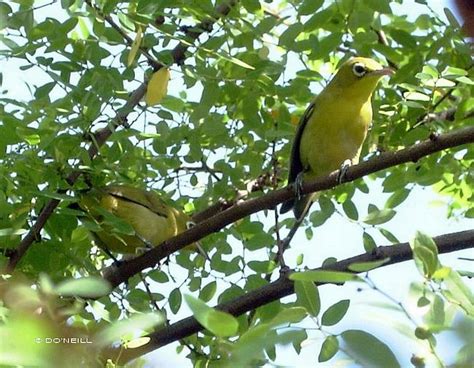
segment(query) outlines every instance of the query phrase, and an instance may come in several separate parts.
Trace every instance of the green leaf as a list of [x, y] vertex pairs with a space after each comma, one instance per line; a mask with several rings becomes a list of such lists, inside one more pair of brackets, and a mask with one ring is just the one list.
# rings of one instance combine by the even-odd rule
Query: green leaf
[[304, 330], [297, 330], [293, 332], [297, 333], [293, 336], [292, 344], [296, 353], [299, 354], [300, 354], [302, 346], [302, 343], [308, 339], [308, 336], [306, 331]]
[[456, 80], [457, 81], [461, 83], [463, 83], [469, 85], [474, 85], [474, 81], [468, 77], [466, 76], [460, 76], [462, 77], [457, 77]]
[[242, 4], [244, 7], [249, 13], [254, 14], [259, 11], [261, 10], [261, 5], [259, 1], [260, 0], [242, 0]]
[[331, 306], [323, 313], [321, 321], [322, 325], [331, 326], [337, 324], [345, 315], [348, 309], [350, 304], [350, 300], [346, 299], [338, 302]]
[[178, 312], [181, 306], [182, 300], [182, 295], [179, 289], [180, 288], [176, 288], [171, 291], [168, 300], [172, 313], [175, 314]]
[[306, 32], [310, 32], [316, 29], [321, 29], [327, 22], [331, 20], [335, 13], [336, 12], [335, 7], [329, 7], [327, 8], [315, 13], [304, 25], [304, 31]]
[[437, 247], [435, 243], [431, 237], [421, 232], [417, 231], [414, 238], [410, 243], [413, 252], [413, 256], [416, 264], [421, 274], [430, 279], [434, 273], [440, 266], [438, 258], [438, 251]]
[[255, 359], [262, 358], [264, 349], [273, 345], [276, 343], [275, 335], [268, 324], [263, 323], [250, 328], [243, 334], [240, 337], [232, 347], [232, 364], [226, 366], [242, 367], [251, 366], [249, 363]]
[[366, 5], [378, 12], [384, 14], [388, 14], [392, 13], [392, 11], [389, 4], [391, 2], [387, 0], [366, 0], [363, 5]]
[[403, 93], [403, 96], [406, 100], [411, 101], [424, 101], [426, 102], [431, 100], [430, 96], [426, 95], [426, 94], [414, 91], [410, 91]]
[[130, 52], [129, 52], [127, 60], [127, 66], [131, 66], [132, 65], [139, 50], [141, 44], [143, 32], [141, 26], [138, 26], [138, 30], [137, 30], [135, 38], [133, 41]]
[[369, 213], [362, 221], [370, 225], [379, 225], [385, 223], [389, 221], [395, 216], [396, 212], [392, 209], [383, 209], [381, 210], [376, 210]]
[[374, 261], [362, 262], [358, 262], [350, 264], [348, 268], [352, 271], [359, 272], [364, 272], [377, 268], [386, 263], [391, 259], [389, 258], [385, 258], [385, 259]]
[[246, 69], [255, 70], [255, 67], [237, 58], [233, 57], [224, 57], [224, 58], [233, 63], [236, 65], [237, 65]]
[[200, 299], [205, 302], [207, 302], [211, 300], [215, 294], [215, 293], [217, 289], [217, 283], [216, 281], [212, 281], [204, 287], [201, 290], [199, 294], [199, 299]]
[[66, 280], [57, 285], [55, 288], [56, 293], [63, 296], [72, 296], [86, 298], [99, 298], [103, 296], [108, 295], [111, 291], [111, 287], [109, 283], [103, 279], [98, 277], [85, 277], [83, 278]]
[[301, 15], [309, 15], [314, 13], [323, 5], [324, 1], [325, 0], [304, 0], [302, 4], [299, 6], [298, 10], [298, 14]]
[[380, 234], [386, 238], [389, 241], [393, 244], [396, 244], [401, 242], [389, 231], [385, 229], [381, 228], [377, 229], [379, 230]]
[[7, 26], [8, 16], [11, 12], [12, 14], [12, 9], [9, 5], [4, 2], [3, 2], [1, 3], [0, 4], [0, 30], [4, 29]]
[[420, 247], [414, 249], [413, 252], [414, 259], [417, 264], [421, 264], [423, 266], [419, 268], [423, 276], [427, 278], [431, 278], [431, 277], [437, 268], [437, 260], [436, 255], [427, 248]]
[[460, 68], [448, 66], [442, 73], [442, 76], [447, 78], [451, 77], [464, 76], [468, 74], [466, 70]]
[[474, 317], [474, 296], [470, 288], [466, 286], [459, 274], [459, 273], [452, 269], [448, 277], [444, 281], [446, 288], [443, 292], [443, 294], [448, 300], [456, 305], [459, 305], [471, 318]]
[[149, 277], [154, 281], [161, 283], [165, 283], [169, 282], [169, 278], [167, 274], [163, 271], [158, 269], [155, 269], [147, 274], [148, 278]]
[[410, 190], [403, 188], [399, 189], [401, 190], [397, 190], [390, 195], [385, 204], [385, 208], [392, 209], [404, 202], [410, 193]]
[[238, 323], [237, 319], [228, 313], [214, 309], [208, 306], [201, 300], [190, 295], [185, 295], [185, 300], [189, 307], [192, 311], [194, 316], [201, 325], [218, 337], [224, 337], [236, 335], [238, 328]]
[[305, 308], [301, 307], [293, 307], [291, 308], [285, 308], [280, 311], [269, 323], [272, 327], [277, 327], [288, 324], [301, 322], [307, 315]]
[[425, 323], [430, 331], [435, 333], [441, 331], [445, 328], [446, 316], [444, 302], [443, 298], [439, 295], [435, 295], [433, 301], [430, 306], [430, 310], [428, 312], [424, 317]]
[[338, 352], [339, 348], [339, 342], [338, 340], [335, 336], [331, 335], [327, 336], [322, 345], [321, 350], [318, 357], [318, 362], [325, 362], [329, 360]]
[[296, 39], [301, 32], [303, 32], [303, 25], [300, 23], [295, 23], [291, 25], [281, 34], [281, 35], [279, 39], [279, 45], [292, 49], [295, 43]]
[[344, 201], [342, 206], [345, 213], [349, 218], [356, 221], [357, 219], [358, 221], [358, 212], [356, 207], [354, 203], [349, 199], [348, 199]]
[[295, 281], [295, 291], [297, 298], [297, 304], [303, 306], [307, 310], [309, 314], [315, 317], [319, 314], [320, 308], [320, 299], [318, 290], [316, 286], [313, 282], [303, 281]]
[[247, 264], [249, 268], [258, 273], [270, 273], [275, 269], [277, 265], [274, 261], [249, 261]]
[[100, 330], [94, 337], [94, 342], [98, 347], [105, 346], [122, 341], [125, 338], [130, 339], [134, 339], [134, 335], [130, 333], [137, 330], [146, 331], [151, 330], [164, 323], [165, 319], [161, 314], [154, 312], [156, 313], [136, 314], [127, 319], [115, 322], [107, 328]]
[[361, 330], [347, 330], [341, 334], [342, 338], [345, 343], [344, 349], [348, 351], [350, 356], [353, 356], [356, 361], [362, 366], [367, 367], [382, 367], [393, 368], [400, 367], [400, 365], [393, 353], [387, 345], [369, 333]]
[[377, 243], [376, 245], [375, 241], [371, 235], [364, 231], [363, 234], [363, 242], [364, 248], [367, 253], [371, 253], [372, 252], [377, 248]]
[[6, 228], [2, 228], [4, 229], [0, 229], [0, 237], [4, 237], [8, 236], [9, 237], [15, 235], [22, 235], [28, 232], [26, 229], [22, 229]]
[[448, 7], [446, 7], [443, 9], [448, 21], [453, 28], [459, 29], [461, 28], [455, 16], [452, 12]]
[[344, 272], [332, 271], [314, 270], [310, 270], [312, 271], [298, 272], [293, 273], [288, 277], [292, 280], [297, 281], [307, 281], [323, 283], [343, 283], [349, 281], [363, 281], [356, 274]]

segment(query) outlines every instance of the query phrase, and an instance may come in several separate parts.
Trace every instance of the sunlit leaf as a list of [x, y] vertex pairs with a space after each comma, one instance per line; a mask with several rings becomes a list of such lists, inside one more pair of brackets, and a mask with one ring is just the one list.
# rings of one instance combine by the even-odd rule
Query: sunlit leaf
[[314, 271], [309, 271], [292, 273], [289, 277], [292, 280], [309, 281], [313, 282], [330, 283], [343, 283], [349, 281], [362, 281], [356, 274], [343, 272], [333, 271], [324, 271], [316, 270]]
[[225, 312], [217, 310], [207, 306], [204, 302], [190, 295], [185, 295], [186, 302], [192, 311], [194, 316], [202, 326], [217, 336], [223, 337], [236, 335], [238, 327], [238, 322], [235, 317]]
[[[134, 61], [138, 51], [141, 44], [143, 32], [142, 34], [142, 29], [139, 25], [138, 27], [135, 38], [132, 44], [130, 51], [128, 55], [127, 63], [127, 67], [132, 65]], [[165, 93], [166, 95], [166, 90]]]
[[329, 360], [338, 352], [339, 348], [339, 342], [338, 340], [335, 336], [331, 335], [327, 337], [326, 338], [322, 345], [321, 350], [318, 357], [318, 362], [324, 362]]
[[392, 209], [383, 209], [381, 210], [376, 210], [369, 213], [362, 221], [370, 225], [379, 225], [385, 223], [389, 221], [395, 216], [396, 212]]
[[350, 264], [348, 268], [352, 271], [359, 272], [365, 272], [379, 267], [386, 263], [390, 260], [389, 258], [385, 258], [385, 259], [375, 261], [361, 262], [354, 263]]
[[55, 291], [60, 295], [65, 296], [72, 296], [88, 298], [96, 298], [101, 297], [106, 295], [111, 292], [111, 287], [109, 283], [103, 279], [98, 277], [85, 277], [83, 278], [75, 279], [63, 281], [55, 287]]
[[[149, 313], [147, 314], [136, 314], [125, 320], [115, 322], [106, 328], [99, 331], [93, 338], [94, 343], [98, 344], [98, 346], [105, 346], [115, 342], [119, 342], [127, 336], [130, 336], [131, 331], [149, 331], [164, 323], [165, 320], [161, 314], [157, 313]], [[130, 341], [135, 340], [132, 337]]]
[[152, 106], [158, 104], [163, 98], [167, 94], [168, 82], [170, 77], [170, 73], [168, 69], [163, 67], [153, 74], [148, 84], [145, 99], [147, 105]]

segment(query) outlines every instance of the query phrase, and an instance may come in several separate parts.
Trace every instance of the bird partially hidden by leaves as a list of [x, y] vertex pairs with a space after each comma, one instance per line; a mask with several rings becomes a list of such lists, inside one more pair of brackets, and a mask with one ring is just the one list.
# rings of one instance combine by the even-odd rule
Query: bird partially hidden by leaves
[[298, 125], [291, 152], [288, 184], [295, 184], [296, 197], [283, 203], [280, 212], [285, 213], [292, 209], [297, 220], [305, 216], [311, 205], [318, 198], [318, 193], [300, 195], [302, 180], [309, 180], [329, 174], [336, 169], [341, 168], [341, 182], [348, 165], [358, 163], [361, 148], [367, 134], [368, 128], [372, 120], [372, 111], [371, 96], [376, 87], [378, 82], [383, 76], [393, 74], [393, 69], [385, 68], [377, 62], [368, 58], [354, 57], [343, 64], [327, 86], [314, 99], [307, 108]]
[[[105, 250], [122, 254], [137, 254], [149, 248], [156, 246], [195, 225], [189, 216], [183, 212], [165, 203], [156, 192], [140, 189], [125, 185], [110, 185], [105, 187], [92, 189], [82, 195], [78, 203], [80, 208], [88, 213], [93, 220], [88, 226], [97, 245]], [[190, 250], [199, 250], [206, 259], [207, 255], [197, 241], [183, 249]]]

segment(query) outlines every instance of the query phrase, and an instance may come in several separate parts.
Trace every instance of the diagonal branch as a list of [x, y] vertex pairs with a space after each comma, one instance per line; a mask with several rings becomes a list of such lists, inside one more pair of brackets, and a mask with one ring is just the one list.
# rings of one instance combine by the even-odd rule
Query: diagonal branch
[[[188, 317], [177, 322], [162, 328], [149, 335], [150, 341], [146, 344], [135, 349], [128, 349], [124, 351], [120, 349], [111, 349], [105, 352], [104, 356], [110, 358], [122, 353], [118, 363], [122, 364], [173, 342], [185, 338], [204, 329], [194, 317]], [[293, 282], [284, 275], [277, 280], [257, 289], [253, 290], [242, 296], [216, 306], [215, 308], [237, 316], [294, 293]], [[325, 266], [315, 269], [316, 270], [335, 271], [357, 273], [349, 269], [350, 264], [388, 259], [390, 260], [377, 268], [399, 263], [412, 259], [412, 253], [409, 243], [401, 243], [395, 245], [378, 247], [375, 252], [362, 254]], [[469, 230], [437, 236], [433, 238], [438, 248], [438, 253], [447, 253], [474, 247], [474, 230]], [[321, 286], [327, 283], [316, 283]]]
[[[276, 207], [279, 204], [294, 197], [295, 193], [293, 186], [284, 188], [270, 192], [257, 198], [248, 200], [235, 205], [199, 223], [190, 229], [170, 239], [140, 256], [124, 262], [117, 267], [108, 268], [104, 270], [104, 278], [115, 287], [146, 268], [155, 266], [163, 259], [182, 248], [212, 233], [220, 230], [226, 226], [242, 218], [262, 210]], [[474, 142], [474, 126], [434, 137], [413, 146], [394, 152], [387, 152], [371, 159], [349, 168], [345, 176], [346, 182], [353, 181], [366, 175], [404, 163], [415, 162], [424, 157], [442, 150]], [[330, 189], [338, 185], [338, 170], [329, 175], [304, 184], [301, 190], [301, 194]]]
[[[88, 150], [89, 157], [92, 159], [97, 155], [100, 148], [106, 141], [118, 126], [126, 125], [128, 115], [135, 108], [146, 93], [147, 85], [147, 81], [145, 81], [133, 92], [128, 100], [111, 121], [107, 127], [100, 130], [93, 134], [92, 143]], [[42, 209], [37, 219], [20, 243], [10, 258], [6, 268], [6, 273], [11, 273], [32, 244], [40, 235], [40, 233], [49, 218], [61, 201], [53, 198]], [[216, 7], [214, 16], [203, 21], [194, 28], [186, 31], [185, 34], [189, 38], [194, 41], [203, 33], [212, 30], [213, 24], [230, 12], [233, 6], [237, 4], [238, 0], [230, 0], [222, 3]], [[181, 42], [171, 51], [173, 58], [173, 62], [178, 65], [182, 64], [186, 57], [186, 52], [192, 44]], [[67, 183], [72, 186], [81, 175], [81, 171], [73, 171], [66, 179]], [[165, 66], [162, 64], [154, 65], [155, 70]], [[56, 192], [63, 194], [68, 190], [60, 189]]]

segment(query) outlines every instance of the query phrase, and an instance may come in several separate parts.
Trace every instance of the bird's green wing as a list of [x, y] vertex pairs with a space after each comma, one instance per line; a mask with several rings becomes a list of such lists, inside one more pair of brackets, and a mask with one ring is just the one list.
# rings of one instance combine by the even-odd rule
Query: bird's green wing
[[[305, 112], [300, 120], [295, 136], [292, 147], [290, 159], [290, 163], [288, 179], [288, 184], [294, 183], [299, 173], [301, 173], [304, 169], [303, 165], [301, 161], [300, 150], [300, 144], [302, 135], [307, 124], [311, 117], [314, 112], [315, 106], [315, 100], [306, 108]], [[279, 213], [285, 213], [295, 207], [296, 199], [292, 199], [283, 203]]]
[[[155, 199], [155, 198], [150, 199], [150, 195], [151, 193], [137, 188], [121, 186], [108, 186], [105, 190], [107, 194], [122, 200], [136, 204], [144, 207], [148, 209], [152, 212], [159, 216], [167, 218], [168, 216], [166, 209], [166, 205], [159, 198]], [[157, 197], [157, 195], [153, 193], [153, 195]], [[158, 202], [161, 205], [157, 205]]]
[[289, 172], [288, 181], [288, 185], [294, 182], [299, 173], [305, 170], [301, 161], [300, 150], [300, 144], [303, 133], [306, 126], [314, 111], [315, 107], [315, 100], [306, 108], [305, 112], [300, 120], [295, 136], [291, 151]]

